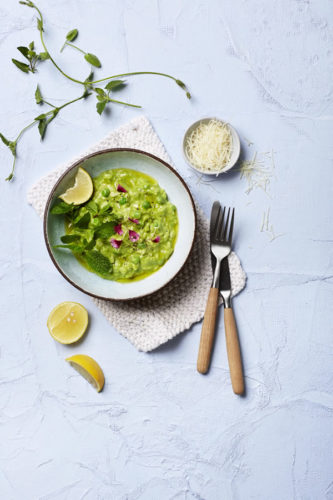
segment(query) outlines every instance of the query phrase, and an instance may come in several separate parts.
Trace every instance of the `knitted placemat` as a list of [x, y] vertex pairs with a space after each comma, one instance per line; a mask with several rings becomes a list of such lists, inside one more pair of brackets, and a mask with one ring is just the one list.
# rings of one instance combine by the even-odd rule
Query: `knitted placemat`
[[[161, 290], [153, 295], [128, 302], [114, 302], [92, 298], [95, 303], [113, 326], [139, 350], [147, 352], [152, 350], [171, 339], [203, 318], [207, 298], [212, 278], [212, 273], [209, 246], [209, 224], [200, 207], [196, 204], [197, 216], [197, 234], [193, 249], [187, 263], [177, 277]], [[86, 155], [102, 149], [117, 147], [136, 148], [154, 154], [168, 163], [172, 163], [164, 147], [147, 118], [141, 116], [115, 130], [102, 140], [77, 157], [66, 163], [39, 180], [28, 192], [28, 201], [41, 217], [50, 191], [61, 174], [76, 161]], [[231, 276], [232, 296], [238, 293], [245, 287], [246, 277], [236, 254], [232, 252], [229, 257], [229, 263]]]

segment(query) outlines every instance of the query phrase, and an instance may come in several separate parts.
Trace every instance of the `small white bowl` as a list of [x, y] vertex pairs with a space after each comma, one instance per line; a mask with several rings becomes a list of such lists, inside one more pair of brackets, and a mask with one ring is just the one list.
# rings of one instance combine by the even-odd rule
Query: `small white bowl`
[[[186, 131], [184, 135], [183, 142], [183, 152], [185, 159], [189, 166], [198, 172], [202, 174], [209, 175], [215, 175], [215, 176], [228, 171], [236, 164], [239, 158], [240, 154], [240, 141], [239, 136], [237, 132], [229, 123], [214, 117], [211, 118], [204, 118], [197, 121], [192, 124]], [[201, 170], [197, 167], [192, 164], [187, 155], [186, 148], [187, 138], [193, 131], [197, 127], [201, 124], [208, 124], [211, 120], [215, 120], [223, 124], [227, 125], [230, 131], [232, 139], [232, 151], [229, 162], [227, 164], [224, 168], [218, 171], [214, 172], [205, 172]]]

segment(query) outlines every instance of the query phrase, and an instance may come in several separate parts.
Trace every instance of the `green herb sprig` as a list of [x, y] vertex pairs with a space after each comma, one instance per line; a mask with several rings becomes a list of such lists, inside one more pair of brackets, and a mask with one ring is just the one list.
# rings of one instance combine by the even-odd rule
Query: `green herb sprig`
[[[18, 134], [14, 140], [7, 139], [4, 135], [0, 133], [0, 138], [4, 144], [10, 150], [13, 157], [12, 169], [6, 180], [10, 181], [14, 176], [17, 154], [17, 145], [23, 134], [34, 125], [38, 125], [41, 140], [43, 140], [48, 126], [56, 117], [62, 109], [80, 100], [88, 98], [93, 93], [97, 99], [96, 108], [97, 112], [101, 115], [105, 110], [107, 105], [114, 103], [137, 108], [142, 106], [122, 101], [114, 98], [113, 93], [118, 91], [125, 87], [127, 84], [123, 77], [129, 77], [139, 75], [150, 75], [161, 76], [173, 80], [185, 93], [188, 99], [192, 98], [184, 82], [171, 75], [159, 72], [144, 71], [124, 73], [110, 76], [94, 80], [94, 73], [91, 71], [88, 77], [83, 81], [73, 77], [64, 72], [50, 53], [46, 45], [44, 37], [44, 21], [42, 13], [36, 4], [30, 0], [21, 0], [19, 3], [33, 9], [37, 12], [37, 25], [43, 50], [42, 52], [36, 52], [34, 42], [31, 42], [27, 47], [23, 46], [18, 47], [19, 52], [24, 56], [28, 63], [13, 59], [12, 60], [16, 67], [25, 73], [35, 73], [37, 63], [44, 61], [49, 60], [56, 69], [66, 78], [79, 85], [83, 88], [83, 93], [79, 97], [66, 102], [60, 106], [56, 106], [49, 102], [42, 96], [41, 91], [38, 84], [35, 93], [36, 104], [41, 105], [45, 104], [53, 109], [39, 115], [30, 123], [23, 128]], [[79, 34], [78, 29], [74, 28], [67, 33], [65, 41], [61, 49], [61, 52], [67, 45], [82, 53], [87, 63], [96, 68], [101, 68], [101, 63], [99, 58], [90, 52], [86, 52], [71, 42], [76, 40]], [[107, 82], [104, 88], [95, 85], [103, 82]]]

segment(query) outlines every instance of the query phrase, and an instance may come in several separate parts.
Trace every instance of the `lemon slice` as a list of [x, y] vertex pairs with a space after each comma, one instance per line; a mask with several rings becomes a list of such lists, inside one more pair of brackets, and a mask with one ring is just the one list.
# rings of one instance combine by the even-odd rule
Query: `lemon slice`
[[52, 337], [59, 342], [63, 344], [70, 344], [79, 340], [84, 334], [88, 325], [88, 314], [86, 309], [81, 304], [74, 302], [62, 302], [53, 309], [50, 314], [47, 321], [47, 326]]
[[65, 359], [76, 371], [81, 375], [99, 392], [103, 389], [104, 384], [105, 380], [103, 372], [99, 365], [94, 359], [87, 355], [77, 354]]
[[91, 178], [87, 171], [80, 167], [76, 175], [74, 185], [66, 190], [66, 192], [59, 196], [63, 201], [69, 204], [79, 205], [89, 200], [93, 193], [93, 183]]

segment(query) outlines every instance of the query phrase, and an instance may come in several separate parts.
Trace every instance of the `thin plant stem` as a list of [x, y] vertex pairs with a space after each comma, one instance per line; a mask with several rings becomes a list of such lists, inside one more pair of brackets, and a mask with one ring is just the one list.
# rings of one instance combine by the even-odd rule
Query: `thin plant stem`
[[74, 48], [75, 49], [79, 51], [83, 54], [85, 55], [87, 53], [75, 45], [67, 41], [66, 41], [64, 45], [67, 45]]

